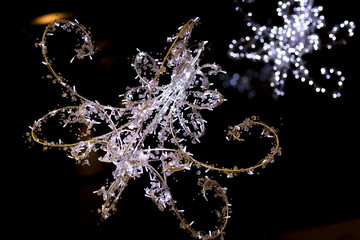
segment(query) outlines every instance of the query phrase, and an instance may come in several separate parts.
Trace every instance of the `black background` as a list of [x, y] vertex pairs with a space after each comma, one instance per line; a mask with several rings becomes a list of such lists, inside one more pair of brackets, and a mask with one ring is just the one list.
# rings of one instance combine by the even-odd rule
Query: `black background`
[[[190, 235], [179, 227], [178, 219], [168, 211], [160, 212], [150, 199], [144, 197], [144, 189], [147, 185], [147, 176], [130, 183], [118, 204], [118, 212], [108, 220], [101, 222], [95, 210], [101, 206], [101, 199], [91, 192], [100, 188], [108, 178], [111, 182], [112, 166], [100, 166], [101, 171], [94, 175], [84, 176], [80, 174], [84, 167], [78, 166], [61, 151], [55, 150], [43, 151], [41, 146], [27, 142], [25, 134], [32, 123], [48, 112], [62, 105], [59, 87], [42, 77], [48, 74], [48, 70], [42, 64], [40, 49], [35, 47], [46, 27], [29, 24], [35, 17], [52, 12], [74, 12], [77, 20], [90, 29], [98, 50], [93, 61], [75, 62], [65, 72], [80, 94], [104, 104], [116, 105], [126, 86], [136, 86], [135, 73], [130, 65], [137, 48], [152, 53], [165, 53], [164, 47], [170, 47], [165, 38], [177, 33], [178, 26], [199, 15], [202, 23], [194, 29], [192, 40], [209, 40], [208, 48], [203, 57], [202, 63], [215, 62], [231, 73], [245, 73], [247, 68], [262, 67], [259, 63], [229, 60], [226, 55], [228, 45], [232, 39], [243, 36], [247, 33], [242, 16], [234, 10], [236, 5], [231, 1], [187, 1], [124, 1], [120, 2], [92, 1], [79, 4], [63, 2], [53, 4], [36, 2], [27, 5], [7, 7], [2, 15], [1, 26], [1, 69], [2, 97], [3, 175], [2, 206], [6, 217], [6, 221], [14, 236], [22, 234], [41, 237], [68, 236], [76, 235], [90, 237], [114, 236], [118, 239], [141, 239], [145, 238], [168, 239], [191, 239]], [[241, 161], [255, 155], [258, 148], [243, 149], [226, 147], [223, 130], [229, 125], [240, 123], [244, 118], [254, 115], [278, 129], [283, 154], [275, 162], [255, 176], [241, 175], [230, 179], [214, 174], [214, 178], [228, 188], [228, 194], [232, 204], [232, 216], [226, 229], [226, 239], [276, 239], [284, 232], [332, 223], [360, 217], [358, 146], [359, 142], [358, 111], [358, 78], [359, 34], [355, 28], [355, 36], [349, 39], [347, 46], [338, 46], [330, 51], [325, 50], [306, 56], [309, 70], [315, 72], [325, 65], [333, 66], [343, 71], [346, 79], [341, 98], [335, 99], [316, 93], [313, 89], [290, 76], [286, 82], [285, 96], [275, 101], [266, 86], [258, 89], [258, 94], [251, 99], [233, 89], [223, 89], [221, 80], [217, 79], [214, 86], [229, 100], [211, 112], [203, 110], [203, 117], [208, 121], [206, 133], [201, 143], [191, 147], [196, 159], [222, 162], [233, 159]], [[360, 26], [356, 1], [315, 1], [315, 5], [323, 5], [328, 31], [334, 25], [348, 19]], [[185, 173], [175, 173], [180, 185], [178, 192], [173, 190], [179, 202], [198, 192], [195, 183], [197, 169]], [[269, 18], [278, 23], [275, 17], [276, 1], [268, 1], [264, 6], [259, 0], [253, 12], [256, 20], [263, 24]], [[323, 41], [328, 42], [324, 34]]]

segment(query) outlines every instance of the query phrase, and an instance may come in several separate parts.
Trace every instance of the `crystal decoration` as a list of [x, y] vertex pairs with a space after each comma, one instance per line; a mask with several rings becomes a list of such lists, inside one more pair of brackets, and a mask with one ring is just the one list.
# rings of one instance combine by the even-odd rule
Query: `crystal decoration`
[[[195, 18], [180, 27], [177, 35], [167, 38], [172, 44], [161, 63], [142, 50], [135, 56], [133, 64], [140, 86], [130, 88], [122, 95], [124, 107], [113, 107], [104, 105], [81, 96], [62, 75], [54, 70], [52, 61], [48, 58], [47, 38], [60, 29], [72, 31], [80, 35], [81, 40], [75, 50], [76, 54], [70, 62], [76, 59], [91, 58], [94, 53], [94, 44], [87, 29], [76, 21], [62, 20], [54, 21], [46, 27], [40, 43], [45, 64], [55, 79], [63, 88], [63, 96], [68, 98], [75, 104], [51, 111], [36, 121], [31, 128], [32, 139], [47, 148], [52, 147], [62, 148], [69, 153], [69, 157], [75, 159], [77, 163], [87, 164], [91, 152], [99, 152], [99, 161], [113, 164], [115, 168], [113, 172], [113, 182], [108, 186], [103, 186], [95, 193], [103, 198], [104, 203], [98, 211], [104, 220], [116, 211], [116, 204], [129, 181], [140, 177], [145, 173], [149, 178], [149, 185], [145, 190], [145, 196], [151, 199], [160, 210], [171, 209], [180, 221], [180, 227], [189, 230], [192, 236], [201, 239], [212, 239], [218, 236], [223, 237], [223, 231], [228, 221], [230, 204], [226, 194], [226, 189], [221, 187], [217, 181], [205, 176], [199, 176], [199, 184], [203, 196], [207, 200], [209, 192], [213, 192], [213, 197], [222, 200], [223, 204], [217, 213], [218, 225], [215, 230], [201, 231], [193, 229], [193, 223], [186, 220], [182, 210], [178, 209], [171, 193], [167, 178], [177, 172], [190, 169], [194, 166], [207, 168], [206, 172], [211, 170], [233, 175], [242, 172], [252, 174], [254, 169], [263, 167], [274, 160], [275, 155], [280, 154], [279, 141], [277, 131], [254, 117], [250, 118], [235, 126], [229, 128], [227, 140], [243, 141], [240, 135], [255, 126], [263, 128], [262, 135], [269, 138], [273, 143], [270, 153], [255, 166], [243, 168], [236, 166], [232, 168], [222, 168], [196, 160], [187, 149], [187, 143], [196, 144], [205, 132], [205, 122], [199, 111], [205, 109], [211, 110], [223, 102], [224, 98], [218, 91], [210, 89], [209, 77], [221, 72], [221, 67], [214, 63], [200, 64], [200, 57], [206, 41], [198, 43], [196, 47], [190, 50], [188, 44], [194, 26], [198, 24], [200, 18]], [[42, 129], [54, 121], [63, 129], [67, 129], [76, 135], [76, 141], [66, 143], [66, 139], [51, 140]], [[106, 132], [99, 134], [98, 128], [105, 128]]]
[[252, 19], [253, 13], [244, 11], [242, 7], [243, 3], [249, 3], [254, 2], [251, 0], [244, 0], [235, 9], [243, 15], [248, 27], [253, 31], [254, 36], [249, 36], [243, 37], [238, 40], [233, 40], [229, 45], [228, 56], [233, 59], [237, 60], [245, 58], [254, 61], [259, 61], [272, 64], [273, 73], [269, 80], [270, 86], [274, 88], [274, 99], [284, 95], [284, 87], [288, 75], [292, 73], [295, 78], [307, 83], [314, 88], [315, 91], [329, 95], [336, 98], [341, 96], [341, 91], [345, 77], [341, 71], [331, 67], [322, 67], [319, 73], [327, 79], [335, 79], [338, 86], [334, 89], [327, 89], [319, 85], [316, 80], [311, 77], [309, 71], [306, 66], [306, 62], [303, 58], [304, 55], [310, 54], [323, 48], [331, 49], [333, 46], [346, 44], [345, 38], [354, 36], [355, 22], [346, 20], [340, 24], [336, 24], [327, 34], [330, 39], [330, 43], [322, 43], [317, 30], [321, 29], [325, 27], [325, 18], [321, 13], [324, 7], [320, 6], [314, 6], [313, 0], [299, 0], [279, 1], [276, 11], [278, 16], [283, 19], [283, 25], [270, 27], [265, 25], [261, 25], [257, 23]]

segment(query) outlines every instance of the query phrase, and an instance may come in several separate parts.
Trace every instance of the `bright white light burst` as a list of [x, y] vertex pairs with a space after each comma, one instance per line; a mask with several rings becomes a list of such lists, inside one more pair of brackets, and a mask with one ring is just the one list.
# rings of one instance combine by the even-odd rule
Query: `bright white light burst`
[[[340, 24], [335, 25], [328, 34], [331, 41], [330, 43], [322, 44], [319, 36], [316, 32], [317, 30], [325, 27], [325, 18], [321, 13], [323, 6], [313, 6], [313, 0], [291, 0], [287, 1], [279, 1], [278, 6], [276, 10], [278, 15], [283, 19], [283, 25], [270, 27], [261, 25], [253, 21], [252, 17], [253, 13], [245, 13], [240, 3], [236, 10], [243, 15], [248, 27], [256, 34], [252, 37], [248, 36], [244, 37], [239, 40], [233, 40], [229, 47], [228, 56], [236, 60], [245, 58], [254, 61], [259, 61], [272, 64], [273, 69], [273, 73], [269, 80], [271, 85], [274, 89], [274, 98], [285, 95], [283, 89], [289, 74], [292, 73], [294, 77], [313, 86], [316, 92], [324, 93], [336, 98], [341, 96], [340, 90], [343, 86], [345, 78], [341, 71], [328, 67], [322, 67], [320, 73], [327, 79], [333, 78], [337, 80], [338, 86], [335, 90], [329, 90], [321, 86], [309, 75], [309, 71], [306, 66], [303, 56], [319, 50], [323, 47], [330, 49], [335, 45], [346, 44], [345, 37], [339, 38], [340, 31], [347, 30], [346, 37], [352, 37], [354, 34], [355, 23], [347, 20]], [[244, 2], [253, 2], [253, 0], [241, 0]]]

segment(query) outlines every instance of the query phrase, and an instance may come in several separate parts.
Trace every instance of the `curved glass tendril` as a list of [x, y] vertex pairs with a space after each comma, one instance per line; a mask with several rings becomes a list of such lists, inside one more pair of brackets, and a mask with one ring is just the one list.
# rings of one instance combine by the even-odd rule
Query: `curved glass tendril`
[[286, 80], [291, 72], [295, 78], [307, 83], [314, 88], [316, 92], [323, 93], [336, 98], [341, 96], [341, 91], [345, 77], [341, 71], [331, 67], [321, 67], [320, 73], [326, 80], [335, 78], [337, 85], [334, 89], [322, 86], [310, 76], [309, 71], [306, 66], [306, 62], [303, 58], [303, 56], [320, 50], [324, 47], [330, 49], [336, 45], [342, 45], [346, 44], [346, 38], [354, 36], [355, 22], [346, 20], [340, 24], [336, 24], [328, 33], [330, 43], [321, 43], [321, 39], [317, 32], [317, 30], [325, 27], [325, 18], [321, 13], [324, 7], [320, 6], [314, 6], [313, 0], [299, 0], [279, 1], [278, 6], [276, 10], [279, 17], [283, 18], [283, 25], [270, 27], [265, 25], [261, 25], [257, 23], [252, 19], [253, 13], [244, 11], [242, 7], [243, 3], [250, 3], [254, 0], [242, 0], [235, 9], [242, 14], [248, 26], [253, 32], [255, 36], [249, 36], [243, 37], [238, 40], [234, 39], [229, 45], [228, 56], [233, 59], [237, 60], [245, 58], [254, 61], [261, 61], [265, 63], [270, 63], [273, 69], [273, 73], [270, 78], [270, 86], [274, 88], [274, 99], [284, 95], [284, 88]]
[[[194, 51], [187, 48], [193, 27], [199, 23], [199, 17], [190, 20], [180, 28], [178, 35], [168, 38], [172, 44], [162, 62], [154, 59], [147, 53], [141, 51], [135, 56], [133, 66], [141, 86], [130, 88], [123, 96], [123, 107], [105, 106], [96, 101], [92, 101], [82, 96], [53, 68], [53, 64], [48, 57], [47, 38], [52, 35], [59, 29], [76, 32], [81, 38], [81, 43], [76, 46], [75, 55], [70, 61], [87, 57], [91, 58], [94, 53], [94, 45], [87, 29], [76, 21], [56, 20], [46, 27], [40, 43], [45, 64], [55, 79], [63, 88], [66, 96], [74, 102], [74, 106], [67, 106], [49, 112], [36, 121], [31, 128], [31, 135], [34, 141], [47, 147], [59, 147], [69, 152], [69, 157], [75, 159], [77, 163], [87, 164], [89, 156], [92, 152], [99, 152], [99, 161], [114, 164], [116, 168], [113, 173], [114, 180], [108, 187], [104, 186], [96, 192], [105, 201], [99, 211], [103, 219], [108, 218], [116, 209], [116, 204], [130, 179], [135, 179], [147, 172], [151, 185], [145, 189], [145, 196], [151, 198], [161, 211], [169, 206], [180, 221], [181, 228], [188, 229], [192, 236], [202, 239], [212, 239], [222, 235], [229, 217], [229, 203], [225, 189], [220, 186], [218, 182], [205, 176], [199, 179], [202, 194], [207, 201], [208, 192], [213, 192], [213, 197], [222, 200], [223, 206], [217, 211], [218, 225], [215, 230], [201, 231], [193, 229], [193, 222], [188, 223], [183, 214], [183, 210], [178, 209], [171, 193], [167, 178], [175, 172], [191, 169], [192, 165], [202, 166], [211, 170], [228, 173], [252, 172], [256, 168], [264, 166], [280, 153], [279, 141], [276, 130], [255, 118], [250, 118], [239, 124], [229, 128], [227, 140], [243, 141], [241, 134], [256, 125], [263, 128], [263, 135], [273, 139], [273, 146], [269, 154], [256, 165], [245, 168], [219, 168], [196, 160], [186, 149], [186, 142], [196, 143], [205, 132], [205, 122], [199, 111], [203, 109], [210, 110], [221, 104], [224, 100], [223, 96], [215, 90], [210, 89], [209, 78], [222, 70], [216, 63], [199, 65], [200, 57], [207, 41], [199, 42]], [[65, 129], [75, 125], [78, 131], [73, 131], [77, 138], [75, 142], [66, 142], [62, 139], [50, 140], [41, 130], [53, 119]], [[99, 125], [106, 125], [107, 131], [97, 136], [91, 136]], [[162, 78], [170, 78], [170, 83], [163, 83]]]

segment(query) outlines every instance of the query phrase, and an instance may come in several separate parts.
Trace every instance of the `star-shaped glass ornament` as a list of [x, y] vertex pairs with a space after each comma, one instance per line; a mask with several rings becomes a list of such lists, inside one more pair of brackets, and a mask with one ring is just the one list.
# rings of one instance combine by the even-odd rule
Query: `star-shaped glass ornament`
[[[171, 209], [180, 221], [180, 227], [189, 230], [191, 235], [200, 239], [211, 239], [219, 236], [223, 238], [223, 232], [228, 220], [230, 204], [225, 189], [215, 180], [206, 176], [199, 177], [198, 183], [205, 199], [209, 199], [209, 193], [213, 192], [213, 197], [223, 202], [216, 212], [218, 223], [215, 229], [206, 231], [194, 230], [193, 221], [186, 221], [182, 211], [178, 209], [167, 180], [172, 174], [186, 170], [190, 170], [195, 166], [231, 175], [243, 172], [252, 174], [256, 168], [265, 166], [280, 154], [279, 140], [276, 130], [255, 118], [250, 118], [235, 126], [229, 128], [227, 140], [243, 141], [242, 134], [255, 126], [262, 128], [262, 135], [272, 140], [273, 145], [268, 155], [254, 166], [243, 168], [236, 166], [232, 168], [217, 167], [195, 159], [187, 149], [188, 144], [196, 144], [205, 133], [205, 121], [200, 112], [205, 109], [211, 110], [224, 102], [223, 95], [211, 88], [210, 77], [221, 72], [221, 67], [214, 63], [200, 64], [201, 57], [206, 41], [200, 42], [190, 49], [188, 45], [193, 28], [199, 23], [199, 18], [194, 18], [179, 28], [178, 34], [167, 39], [172, 44], [162, 61], [155, 59], [149, 54], [139, 50], [132, 65], [136, 73], [139, 85], [128, 89], [122, 95], [122, 107], [112, 107], [88, 99], [79, 94], [60, 73], [56, 72], [52, 62], [48, 57], [47, 41], [59, 29], [73, 31], [80, 36], [80, 42], [75, 49], [76, 54], [70, 61], [76, 59], [91, 58], [95, 51], [91, 35], [85, 27], [76, 21], [56, 20], [48, 25], [39, 44], [44, 58], [43, 62], [48, 68], [56, 82], [62, 86], [65, 97], [70, 98], [74, 105], [59, 108], [44, 115], [32, 125], [30, 134], [33, 140], [47, 148], [52, 147], [61, 148], [68, 152], [68, 156], [81, 164], [88, 164], [91, 153], [97, 152], [99, 161], [112, 164], [116, 168], [113, 172], [113, 182], [94, 192], [103, 198], [104, 203], [98, 211], [104, 220], [116, 211], [117, 202], [129, 181], [148, 175], [149, 185], [145, 189], [144, 195], [152, 200], [160, 210]], [[65, 137], [60, 139], [44, 130], [48, 125], [54, 126], [75, 135], [75, 140], [70, 141]]]

